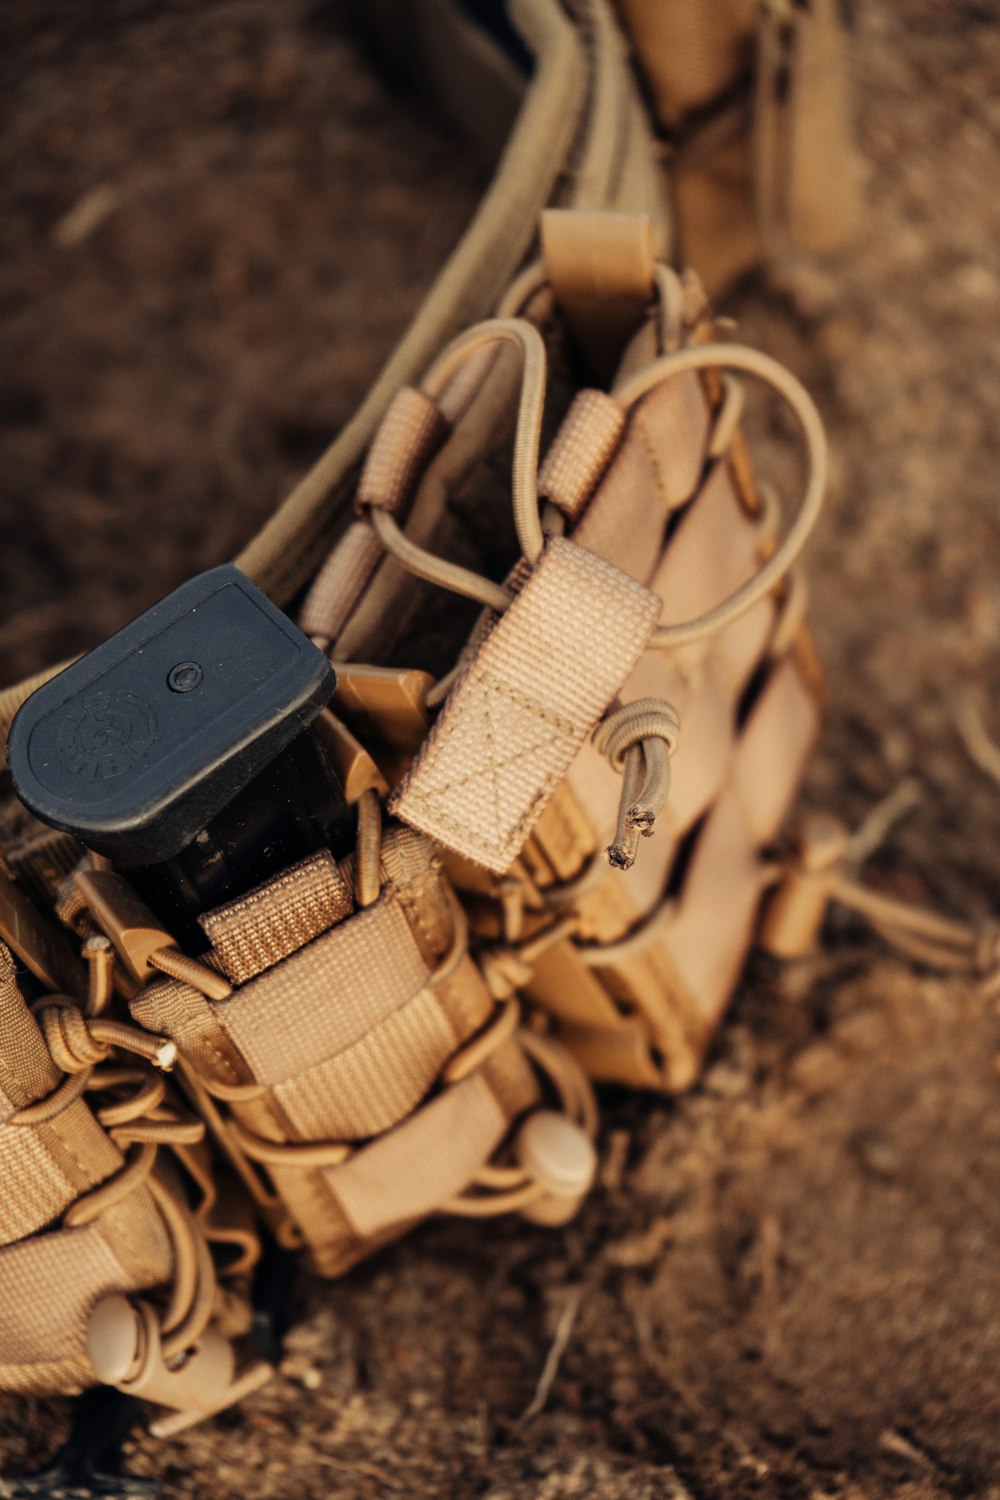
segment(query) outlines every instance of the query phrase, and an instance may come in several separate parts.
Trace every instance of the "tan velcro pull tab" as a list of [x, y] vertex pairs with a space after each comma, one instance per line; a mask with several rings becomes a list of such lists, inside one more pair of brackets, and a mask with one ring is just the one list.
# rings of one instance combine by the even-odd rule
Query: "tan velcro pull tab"
[[564, 209], [545, 209], [541, 219], [542, 257], [554, 297], [594, 370], [606, 378], [613, 373], [623, 349], [654, 300], [654, 269], [659, 248], [652, 222], [647, 215]]
[[605, 392], [584, 388], [574, 399], [547, 454], [539, 473], [538, 490], [572, 520], [576, 519], [597, 487], [617, 449], [626, 423], [626, 413], [620, 404]]
[[499, 874], [507, 870], [576, 754], [635, 665], [659, 616], [661, 602], [655, 595], [600, 558], [563, 539], [554, 537], [506, 613], [497, 617], [450, 694], [435, 726], [390, 804], [394, 813], [444, 846]]
[[353, 913], [353, 899], [350, 886], [329, 851], [322, 850], [241, 897], [202, 915], [198, 922], [211, 943], [217, 959], [230, 981], [241, 985], [283, 960]]
[[436, 403], [422, 392], [412, 387], [403, 387], [394, 396], [373, 439], [361, 474], [356, 499], [356, 510], [362, 511], [367, 507], [376, 507], [395, 512], [409, 495], [420, 469], [444, 438], [448, 426]]

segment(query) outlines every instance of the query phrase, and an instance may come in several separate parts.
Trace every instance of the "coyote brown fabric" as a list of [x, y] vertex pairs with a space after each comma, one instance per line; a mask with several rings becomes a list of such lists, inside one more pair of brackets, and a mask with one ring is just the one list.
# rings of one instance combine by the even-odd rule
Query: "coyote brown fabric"
[[359, 1238], [381, 1236], [389, 1226], [414, 1222], [463, 1189], [491, 1154], [507, 1130], [509, 1121], [485, 1078], [479, 1074], [447, 1089], [400, 1127], [384, 1135], [341, 1166], [330, 1170], [327, 1177], [348, 1221]]
[[85, 1353], [86, 1315], [105, 1291], [137, 1291], [168, 1282], [173, 1265], [170, 1244], [150, 1193], [143, 1187], [83, 1228], [59, 1229], [60, 1215], [81, 1195], [118, 1172], [124, 1159], [82, 1098], [46, 1122], [34, 1125], [12, 1123], [15, 1112], [53, 1093], [63, 1076], [53, 1063], [38, 1026], [20, 993], [9, 951], [0, 944], [0, 1223], [0, 1392], [65, 1393], [80, 1390], [94, 1381]]
[[852, 135], [844, 35], [836, 0], [809, 0], [802, 4], [725, 0], [707, 6], [700, 0], [621, 0], [620, 8], [662, 132], [670, 148], [669, 175], [677, 215], [683, 263], [693, 265], [713, 293], [764, 258], [780, 263], [796, 250], [822, 254], [842, 247], [856, 231], [859, 217], [858, 174]]
[[[570, 766], [565, 783], [523, 853], [544, 899], [591, 866], [597, 873], [574, 899], [556, 899], [555, 913], [578, 915], [579, 934], [550, 948], [537, 959], [525, 992], [554, 1016], [560, 1038], [592, 1076], [648, 1087], [685, 1088], [695, 1079], [750, 946], [762, 889], [762, 849], [775, 837], [798, 785], [819, 726], [816, 684], [794, 655], [778, 661], [769, 654], [780, 616], [780, 600], [767, 597], [725, 629], [680, 649], [644, 653], [622, 691], [622, 699], [663, 696], [677, 708], [684, 731], [673, 764], [672, 792], [651, 838], [631, 872], [610, 874], [593, 863], [614, 832], [620, 781], [591, 744], [584, 745]], [[752, 576], [773, 545], [770, 521], [748, 511], [732, 463], [723, 457], [705, 465], [712, 406], [701, 381], [678, 377], [652, 392], [632, 412], [614, 458], [571, 534], [579, 543], [600, 549], [662, 599], [664, 622], [696, 617]]]
[[[748, 582], [775, 549], [775, 512], [758, 497], [738, 427], [720, 454], [713, 434], [728, 388], [717, 375], [686, 372], [653, 387], [628, 410], [598, 389], [578, 392], [540, 467], [539, 492], [563, 503], [567, 537], [552, 539], [534, 576], [521, 563], [508, 580], [516, 598], [503, 617], [486, 614], [463, 639], [460, 611], [443, 595], [461, 665], [435, 725], [396, 794], [395, 810], [441, 845], [482, 941], [493, 944], [506, 927], [514, 887], [521, 892], [521, 934], [533, 956], [512, 955], [526, 997], [549, 1014], [556, 1034], [594, 1077], [649, 1087], [683, 1089], [696, 1077], [746, 956], [762, 893], [763, 856], [800, 781], [818, 722], [819, 681], [807, 635], [787, 622], [788, 601], [798, 594], [789, 579], [730, 624], [679, 649], [634, 651], [631, 671], [604, 684], [601, 701], [667, 700], [683, 724], [668, 799], [630, 872], [610, 872], [602, 855], [614, 835], [623, 781], [583, 732], [548, 763], [551, 744], [532, 708], [572, 720], [563, 703], [582, 664], [592, 673], [605, 671], [610, 635], [588, 618], [591, 584], [567, 588], [559, 608], [561, 657], [550, 656], [550, 611], [519, 625], [519, 615], [554, 556], [591, 557], [641, 586], [665, 626], [700, 616]], [[516, 386], [498, 384], [499, 360], [466, 379], [464, 414], [418, 482], [408, 532], [420, 544], [449, 555], [449, 506], [457, 481], [470, 486], [504, 438], [497, 410], [514, 406]], [[337, 650], [425, 666], [422, 656], [402, 654], [422, 635], [416, 594], [390, 558], [345, 622]], [[680, 287], [680, 345], [710, 342], [714, 336], [703, 293], [690, 278]], [[633, 375], [661, 351], [666, 322], [658, 305], [636, 332], [622, 363]], [[552, 303], [541, 298], [532, 307], [552, 340]], [[578, 932], [547, 944], [546, 930], [569, 918]]]
[[[266, 1171], [289, 1219], [308, 1246], [316, 1269], [333, 1276], [466, 1186], [520, 1111], [535, 1102], [538, 1087], [520, 1052], [504, 1067], [495, 1052], [457, 1088], [436, 1092], [442, 1069], [463, 1044], [489, 1024], [495, 1005], [469, 957], [449, 955], [456, 938], [453, 911], [430, 843], [409, 829], [390, 828], [383, 841], [382, 892], [376, 904], [356, 911], [350, 901], [352, 856], [338, 867], [327, 854], [314, 857], [202, 920], [207, 936], [222, 943], [213, 954], [238, 985], [229, 999], [214, 1003], [178, 980], [157, 980], [132, 1001], [133, 1016], [143, 1025], [173, 1037], [189, 1066], [268, 1156]], [[342, 1163], [300, 1163], [267, 1148], [310, 1143], [358, 1144]], [[411, 1154], [420, 1160], [419, 1174], [410, 1167]]]
[[303, 946], [353, 911], [353, 898], [350, 887], [329, 851], [324, 850], [281, 873], [269, 884], [265, 892], [257, 891], [206, 914], [200, 923], [226, 976], [235, 984], [242, 984]]
[[590, 553], [555, 537], [505, 613], [492, 623], [454, 688], [426, 742], [390, 804], [395, 814], [456, 852], [499, 874], [505, 872], [585, 739], [615, 695], [642, 650], [659, 615], [660, 600]]

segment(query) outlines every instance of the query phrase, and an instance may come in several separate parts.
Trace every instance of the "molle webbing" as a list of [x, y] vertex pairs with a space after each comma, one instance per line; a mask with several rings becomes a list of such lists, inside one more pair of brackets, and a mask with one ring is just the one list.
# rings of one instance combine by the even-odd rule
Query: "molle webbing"
[[[437, 1091], [442, 1072], [451, 1057], [490, 1020], [494, 1005], [473, 962], [460, 951], [452, 908], [428, 843], [407, 829], [388, 831], [383, 845], [382, 892], [375, 904], [355, 911], [349, 899], [351, 860], [339, 867], [321, 853], [202, 920], [207, 935], [219, 944], [213, 956], [238, 985], [229, 999], [213, 1003], [177, 980], [157, 981], [137, 998], [132, 1012], [143, 1024], [174, 1036], [190, 1068], [233, 1116], [229, 1142], [262, 1164], [319, 1270], [332, 1275], [465, 1188], [521, 1111], [536, 1101], [538, 1085], [515, 1043], [496, 1051], [470, 1077]], [[303, 1163], [293, 1152], [311, 1143], [330, 1149]]]
[[[619, 781], [592, 744], [585, 744], [569, 769], [566, 782], [524, 852], [525, 861], [560, 918], [575, 912], [579, 930], [538, 957], [525, 992], [557, 1018], [560, 1037], [592, 1076], [650, 1087], [686, 1088], [696, 1077], [751, 944], [766, 873], [761, 851], [777, 836], [800, 781], [818, 726], [817, 681], [805, 635], [785, 628], [790, 589], [786, 584], [727, 626], [688, 645], [645, 653], [621, 690], [624, 701], [657, 695], [675, 705], [684, 730], [673, 763], [672, 791], [640, 860], [627, 874], [601, 873], [599, 852], [613, 831]], [[714, 406], [702, 377], [680, 374], [641, 398], [570, 536], [615, 563], [661, 598], [665, 620], [696, 618], [753, 576], [774, 545], [774, 520], [747, 489], [742, 458], [711, 457]], [[575, 899], [557, 894], [590, 869]]]

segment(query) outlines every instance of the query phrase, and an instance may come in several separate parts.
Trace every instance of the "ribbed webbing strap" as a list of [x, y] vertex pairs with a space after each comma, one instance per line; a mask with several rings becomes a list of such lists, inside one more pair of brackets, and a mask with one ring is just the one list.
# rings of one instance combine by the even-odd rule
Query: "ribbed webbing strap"
[[326, 1178], [350, 1225], [359, 1236], [367, 1238], [383, 1234], [389, 1227], [419, 1219], [465, 1188], [505, 1135], [511, 1120], [484, 1076], [479, 1073], [444, 1091], [408, 1119], [340, 1166], [327, 1170]]
[[57, 1231], [0, 1251], [0, 1365], [32, 1364], [40, 1358], [53, 1361], [70, 1357], [82, 1347], [85, 1315], [91, 1303], [103, 1290], [118, 1289], [129, 1284], [129, 1278], [94, 1224], [79, 1229]]
[[229, 979], [241, 985], [296, 951], [350, 914], [354, 904], [350, 886], [330, 852], [323, 849], [245, 896], [205, 914], [200, 923]]
[[390, 894], [242, 987], [215, 1011], [249, 1063], [258, 1082], [276, 1084], [302, 1073], [318, 1061], [337, 1054], [365, 1036], [373, 1026], [421, 990], [428, 972], [398, 900]]
[[453, 689], [438, 720], [390, 806], [399, 817], [451, 849], [497, 873], [506, 871], [579, 749], [638, 660], [662, 607], [658, 598], [605, 561], [565, 540], [554, 537], [508, 610], [494, 621]]
[[[371, 907], [351, 912], [312, 937], [313, 928], [330, 919], [341, 883], [350, 895], [350, 859], [339, 867], [317, 855], [203, 920], [228, 970], [257, 968], [227, 999], [213, 1002], [178, 980], [156, 980], [131, 1003], [136, 1019], [175, 1038], [186, 1061], [218, 1095], [223, 1114], [236, 1124], [229, 1143], [257, 1160], [310, 1248], [314, 1265], [324, 1274], [336, 1274], [465, 1187], [519, 1114], [537, 1101], [538, 1083], [517, 1042], [499, 1041], [462, 1083], [446, 1084], [445, 1069], [492, 1022], [496, 1006], [475, 963], [462, 952], [462, 936], [429, 840], [398, 825], [385, 830], [381, 862], [382, 895]], [[295, 1154], [315, 1144], [337, 1163]], [[284, 953], [294, 938], [307, 937], [294, 952]], [[268, 967], [258, 967], [267, 954], [279, 956]]]

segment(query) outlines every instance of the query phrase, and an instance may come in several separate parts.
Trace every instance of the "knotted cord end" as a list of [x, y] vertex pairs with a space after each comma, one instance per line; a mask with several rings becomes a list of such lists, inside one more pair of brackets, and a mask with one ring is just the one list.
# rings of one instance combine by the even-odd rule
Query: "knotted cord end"
[[627, 870], [634, 864], [640, 837], [650, 837], [654, 831], [655, 819], [665, 803], [671, 784], [671, 757], [677, 750], [680, 739], [680, 720], [676, 709], [664, 699], [645, 698], [613, 708], [601, 723], [595, 734], [596, 747], [623, 776], [623, 781], [614, 840], [605, 852], [612, 868]]

